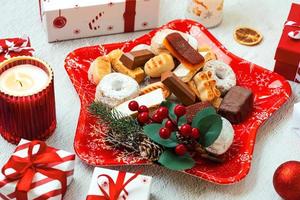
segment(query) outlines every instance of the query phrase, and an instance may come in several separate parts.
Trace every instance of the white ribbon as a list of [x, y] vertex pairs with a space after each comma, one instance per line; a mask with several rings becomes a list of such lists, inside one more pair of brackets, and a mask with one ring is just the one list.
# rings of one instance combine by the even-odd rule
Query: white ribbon
[[15, 46], [15, 45], [14, 41], [11, 42], [7, 40], [5, 40], [5, 44], [6, 44], [8, 48], [2, 48], [4, 47], [0, 46], [0, 54], [5, 53], [4, 58], [8, 59], [11, 58], [10, 54], [11, 52], [15, 52], [17, 53], [22, 51], [23, 50], [29, 50], [33, 51], [33, 49], [32, 48], [27, 46], [29, 41], [27, 38], [22, 44], [21, 46]]
[[285, 24], [285, 26], [290, 26], [299, 27], [300, 29], [300, 24], [294, 21], [286, 21]]

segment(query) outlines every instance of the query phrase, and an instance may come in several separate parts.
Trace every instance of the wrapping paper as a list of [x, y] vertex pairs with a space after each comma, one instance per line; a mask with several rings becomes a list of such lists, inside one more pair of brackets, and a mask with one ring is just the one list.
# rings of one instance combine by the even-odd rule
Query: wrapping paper
[[[103, 168], [95, 168], [92, 178], [89, 191], [86, 200], [100, 200], [101, 198], [107, 200], [148, 200], [150, 197], [150, 189], [152, 178], [148, 176], [140, 175], [136, 174], [138, 176], [134, 177], [135, 174], [122, 172], [107, 169]], [[110, 176], [113, 180], [119, 186], [121, 182], [117, 180], [121, 173], [125, 173], [125, 179], [121, 183], [126, 183], [131, 177], [133, 180], [127, 184], [123, 191], [114, 198], [112, 193], [116, 191], [110, 191], [110, 184], [108, 178]], [[104, 189], [109, 196], [108, 199], [101, 196], [105, 196], [101, 190], [100, 187]]]
[[32, 55], [34, 51], [32, 47], [31, 49], [29, 38], [8, 38], [4, 39], [0, 39], [0, 62], [1, 62], [12, 57], [21, 56], [32, 56]]
[[300, 30], [300, 28], [296, 26], [293, 26], [293, 23], [300, 23], [300, 4], [297, 4], [293, 3], [287, 21], [285, 24], [282, 35], [280, 40], [276, 51], [275, 58], [276, 62], [274, 71], [282, 75], [288, 79], [296, 82], [300, 82], [300, 41], [298, 40], [292, 39], [288, 34], [293, 31]]
[[[60, 181], [53, 179], [42, 174], [38, 172], [34, 174], [30, 189], [27, 194], [28, 200], [41, 200], [46, 199], [57, 200], [61, 200], [63, 196], [62, 193], [62, 186]], [[73, 178], [74, 168], [75, 155], [71, 153], [61, 150], [55, 149], [51, 147], [47, 147], [47, 151], [54, 152], [64, 161], [56, 163], [49, 163], [48, 167], [60, 170], [64, 172], [67, 178], [67, 186], [71, 183]], [[16, 199], [16, 192], [15, 192], [18, 181], [11, 181], [0, 172], [0, 199], [8, 200], [12, 199]], [[31, 142], [26, 140], [21, 140], [15, 151], [12, 156], [23, 158], [28, 158], [28, 148]], [[33, 149], [33, 154], [36, 154], [39, 148], [39, 145], [35, 145]], [[15, 171], [12, 169], [7, 169], [7, 174]]]
[[158, 24], [158, 13], [160, 0], [105, 0], [101, 1], [97, 0], [52, 0], [44, 1], [40, 0], [40, 9], [41, 17], [47, 33], [49, 42], [78, 38], [112, 34], [124, 32], [130, 32], [140, 30], [156, 28]]

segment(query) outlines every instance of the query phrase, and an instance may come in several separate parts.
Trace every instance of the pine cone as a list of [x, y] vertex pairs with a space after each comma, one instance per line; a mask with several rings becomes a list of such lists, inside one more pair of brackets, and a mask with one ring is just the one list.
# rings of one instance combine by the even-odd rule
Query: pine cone
[[140, 143], [139, 147], [140, 155], [145, 158], [150, 159], [152, 161], [157, 161], [162, 153], [163, 152], [163, 148], [151, 141], [148, 137], [144, 137], [142, 141]]
[[178, 140], [179, 143], [182, 144], [186, 145], [187, 146], [194, 146], [196, 143], [195, 139], [189, 137], [185, 137], [178, 133], [177, 132], [176, 136]]

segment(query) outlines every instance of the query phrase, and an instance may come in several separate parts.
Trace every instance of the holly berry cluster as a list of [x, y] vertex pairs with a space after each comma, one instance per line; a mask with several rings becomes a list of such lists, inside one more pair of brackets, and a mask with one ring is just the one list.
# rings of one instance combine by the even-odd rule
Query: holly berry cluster
[[148, 107], [147, 107], [143, 105], [139, 106], [138, 102], [134, 101], [131, 101], [128, 106], [131, 111], [137, 111], [138, 113], [137, 118], [138, 122], [142, 125], [151, 123], [155, 122], [156, 123], [162, 123], [163, 120], [167, 118], [169, 113], [168, 108], [162, 106], [150, 117], [149, 111]]
[[[162, 123], [166, 119], [164, 127], [160, 128], [159, 133], [160, 138], [167, 140], [171, 137], [172, 132], [178, 132], [182, 137], [191, 139], [198, 140], [200, 136], [200, 132], [198, 128], [194, 128], [189, 124], [185, 124], [179, 125], [179, 119], [185, 115], [186, 115], [186, 108], [181, 105], [176, 105], [173, 110], [175, 115], [176, 115], [176, 119], [172, 119], [169, 112], [168, 108], [164, 106], [160, 106], [154, 113], [150, 118], [149, 110], [146, 106], [142, 105], [141, 106], [135, 101], [131, 101], [128, 106], [131, 111], [137, 111], [138, 113], [137, 118], [138, 122], [142, 125], [154, 123]], [[175, 148], [175, 153], [180, 156], [182, 156], [186, 154], [188, 150], [185, 144], [178, 144]]]

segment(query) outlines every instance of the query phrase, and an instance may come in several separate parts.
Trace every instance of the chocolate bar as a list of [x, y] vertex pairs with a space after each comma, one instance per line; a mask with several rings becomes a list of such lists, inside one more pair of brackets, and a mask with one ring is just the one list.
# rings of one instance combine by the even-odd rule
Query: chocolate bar
[[121, 56], [120, 61], [128, 68], [133, 70], [134, 69], [138, 67], [144, 66], [145, 63], [153, 57], [155, 56], [152, 52], [146, 49], [142, 50], [134, 51], [126, 53], [125, 53]]
[[203, 56], [192, 47], [179, 33], [173, 33], [169, 35], [165, 38], [164, 43], [165, 47], [169, 50], [171, 54], [175, 57], [182, 63], [186, 66], [195, 69], [200, 68], [202, 64], [203, 65], [205, 60]]
[[195, 95], [184, 82], [179, 79], [173, 72], [171, 72], [167, 71], [169, 72], [164, 72], [161, 77], [161, 82], [168, 87], [171, 92], [178, 98], [181, 103], [187, 106], [190, 105], [194, 104], [196, 101], [196, 97]]
[[192, 123], [193, 118], [195, 117], [198, 112], [206, 108], [211, 107], [212, 107], [211, 103], [207, 102], [201, 102], [194, 104], [186, 107], [186, 111], [187, 111], [186, 113], [187, 123]]
[[245, 120], [251, 112], [253, 108], [253, 94], [251, 90], [238, 86], [234, 86], [236, 87], [231, 88], [225, 96], [222, 102], [219, 110], [219, 114], [228, 119], [231, 123], [236, 124], [241, 122]]

